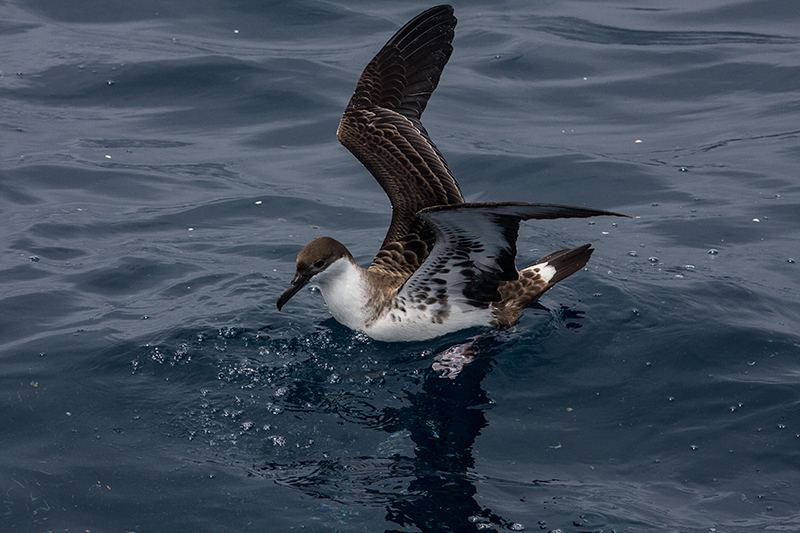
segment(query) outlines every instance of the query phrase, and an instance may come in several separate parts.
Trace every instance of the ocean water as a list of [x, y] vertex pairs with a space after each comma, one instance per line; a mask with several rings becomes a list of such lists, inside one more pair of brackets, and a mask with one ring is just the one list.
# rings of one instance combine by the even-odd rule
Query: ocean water
[[517, 200], [582, 205], [627, 213], [634, 218], [525, 222], [518, 241], [521, 267], [556, 249], [592, 242], [597, 249], [588, 267], [549, 292], [513, 329], [479, 341], [476, 359], [451, 380], [432, 368], [438, 356], [464, 344], [478, 331], [465, 331], [426, 343], [384, 344], [355, 334], [331, 320], [317, 291], [305, 289], [279, 314], [274, 303], [293, 275], [295, 254], [309, 239], [326, 234], [343, 241], [365, 265], [377, 250], [389, 221], [389, 201], [365, 169], [335, 139], [336, 125], [363, 67], [397, 28], [432, 3], [352, 1], [113, 1], [10, 0], [0, 3], [0, 528], [9, 532], [354, 532], [529, 531], [594, 532], [709, 532], [798, 531], [800, 517], [800, 4], [791, 0], [455, 2], [458, 24], [452, 57], [423, 119], [470, 201]]

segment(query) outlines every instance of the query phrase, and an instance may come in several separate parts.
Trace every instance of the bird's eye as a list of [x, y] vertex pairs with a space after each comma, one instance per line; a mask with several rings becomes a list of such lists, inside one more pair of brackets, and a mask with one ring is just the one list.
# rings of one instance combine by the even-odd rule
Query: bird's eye
[[321, 268], [325, 265], [325, 261], [323, 260], [319, 260], [314, 263], [313, 262], [313, 267], [317, 268]]

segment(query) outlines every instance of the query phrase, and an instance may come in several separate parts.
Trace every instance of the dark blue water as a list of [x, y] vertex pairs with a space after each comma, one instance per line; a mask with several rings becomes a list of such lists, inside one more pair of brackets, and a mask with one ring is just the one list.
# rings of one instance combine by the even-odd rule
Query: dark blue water
[[634, 219], [566, 220], [524, 224], [519, 243], [521, 265], [557, 249], [592, 241], [597, 249], [587, 270], [558, 285], [514, 329], [480, 342], [478, 359], [452, 381], [431, 370], [435, 357], [476, 332], [408, 345], [382, 344], [355, 334], [330, 319], [318, 293], [304, 290], [279, 314], [273, 303], [292, 277], [296, 251], [316, 235], [341, 239], [364, 264], [374, 255], [389, 223], [388, 200], [366, 170], [334, 139], [337, 122], [364, 65], [398, 27], [431, 4], [353, 1], [238, 2], [9, 0], [0, 4], [0, 492], [0, 530], [14, 532], [424, 531], [699, 532], [797, 531], [800, 523], [800, 70], [800, 4], [791, 0], [729, 0], [714, 2], [457, 2], [455, 52], [423, 119], [471, 201], [516, 200], [583, 205], [629, 213]]

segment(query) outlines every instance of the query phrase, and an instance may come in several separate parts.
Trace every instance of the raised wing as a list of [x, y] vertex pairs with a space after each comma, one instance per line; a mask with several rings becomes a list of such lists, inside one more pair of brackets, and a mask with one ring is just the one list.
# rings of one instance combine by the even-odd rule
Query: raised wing
[[433, 235], [415, 214], [426, 207], [464, 203], [461, 191], [444, 158], [430, 138], [420, 119], [429, 99], [452, 52], [451, 44], [456, 23], [452, 7], [444, 5], [432, 8], [415, 17], [395, 34], [365, 68], [341, 120], [337, 133], [339, 141], [352, 152], [373, 175], [388, 195], [392, 205], [393, 214], [390, 227], [372, 268], [407, 277], [422, 263], [433, 244]]
[[501, 283], [518, 279], [518, 271], [515, 264], [516, 246], [520, 221], [532, 219], [581, 218], [596, 216], [626, 216], [611, 212], [587, 208], [550, 204], [498, 202], [486, 202], [426, 208], [417, 215], [429, 224], [435, 234], [436, 244], [420, 268], [408, 279], [397, 296], [408, 305], [435, 305], [443, 308], [430, 310], [446, 312], [445, 307], [460, 303], [482, 309], [499, 300], [498, 287]]

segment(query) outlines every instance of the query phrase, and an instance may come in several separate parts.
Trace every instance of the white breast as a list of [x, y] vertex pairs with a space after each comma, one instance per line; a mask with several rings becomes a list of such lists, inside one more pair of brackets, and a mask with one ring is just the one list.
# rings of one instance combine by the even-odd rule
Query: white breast
[[337, 321], [352, 329], [364, 332], [367, 315], [365, 308], [367, 301], [366, 279], [361, 268], [353, 263], [347, 258], [343, 257], [333, 263], [325, 270], [316, 275], [314, 280], [319, 286], [323, 297], [330, 312]]
[[490, 309], [479, 309], [469, 305], [457, 304], [448, 307], [447, 316], [435, 316], [435, 307], [431, 306], [421, 310], [418, 305], [403, 302], [384, 311], [375, 319], [375, 310], [367, 308], [369, 290], [367, 286], [368, 280], [364, 270], [345, 257], [333, 263], [324, 271], [313, 278], [318, 285], [330, 312], [337, 321], [354, 330], [362, 332], [379, 341], [389, 342], [426, 340], [469, 327], [488, 325], [492, 318]]
[[388, 342], [411, 341], [418, 341], [430, 339], [460, 330], [465, 328], [489, 325], [492, 318], [491, 309], [480, 309], [470, 306], [451, 306], [447, 317], [440, 319], [435, 318], [429, 310], [422, 311], [409, 306], [404, 313], [396, 308], [388, 311], [364, 330], [369, 336], [377, 340]]

